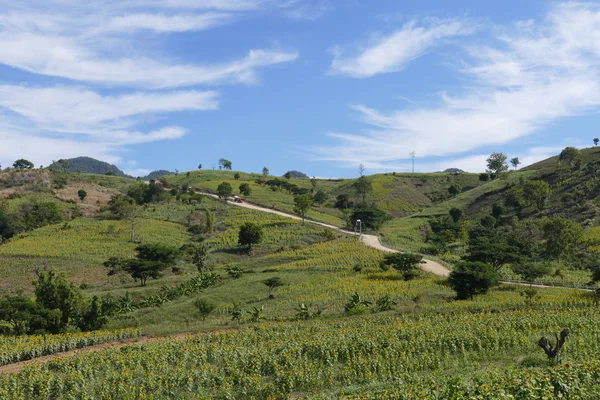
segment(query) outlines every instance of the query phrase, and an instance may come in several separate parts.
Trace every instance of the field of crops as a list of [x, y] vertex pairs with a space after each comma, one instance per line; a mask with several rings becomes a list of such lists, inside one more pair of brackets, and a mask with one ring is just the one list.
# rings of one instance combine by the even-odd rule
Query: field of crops
[[[79, 282], [84, 281], [95, 284], [106, 280], [106, 268], [101, 264], [110, 257], [132, 257], [137, 243], [130, 243], [130, 225], [126, 221], [79, 218], [64, 224], [51, 225], [25, 233], [0, 246], [0, 275], [3, 279], [0, 283], [0, 288], [15, 290], [21, 289], [31, 290], [31, 282], [35, 277], [34, 271], [43, 263], [67, 272], [69, 276]], [[151, 219], [139, 218], [135, 227], [135, 233], [143, 243], [164, 243], [179, 247], [184, 244], [189, 237], [185, 227], [178, 224]]]
[[[442, 312], [355, 317], [342, 320], [320, 320], [304, 322], [266, 323], [219, 335], [202, 335], [176, 342], [167, 340], [56, 360], [40, 368], [31, 368], [19, 374], [0, 377], [0, 397], [42, 399], [50, 397], [72, 398], [287, 398], [292, 392], [297, 397], [327, 398], [347, 394], [370, 392], [370, 398], [475, 398], [542, 398], [554, 394], [583, 399], [596, 398], [599, 393], [600, 310], [590, 302], [581, 301], [575, 304], [538, 308], [521, 308], [500, 313], [471, 311], [456, 309], [452, 312]], [[541, 336], [551, 336], [567, 326], [571, 332], [563, 356], [563, 365], [548, 368], [536, 343]]]
[[106, 331], [100, 331], [51, 335], [5, 336], [0, 336], [0, 365], [4, 365], [43, 356], [108, 342], [137, 337], [141, 335], [141, 330], [137, 329], [122, 329], [124, 330]]

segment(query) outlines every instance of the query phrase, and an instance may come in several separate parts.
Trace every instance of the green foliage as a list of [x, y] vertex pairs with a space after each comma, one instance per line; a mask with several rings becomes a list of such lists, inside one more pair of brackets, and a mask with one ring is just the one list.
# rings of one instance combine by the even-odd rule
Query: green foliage
[[463, 211], [462, 210], [455, 207], [451, 209], [450, 209], [449, 213], [452, 218], [454, 222], [458, 222], [462, 216], [463, 215]]
[[373, 302], [368, 301], [360, 296], [356, 291], [351, 297], [344, 307], [345, 312], [351, 315], [360, 314], [365, 312], [372, 303]]
[[222, 158], [218, 160], [219, 165], [219, 169], [231, 170], [232, 168], [232, 162], [226, 159]]
[[510, 162], [514, 169], [516, 170], [521, 163], [518, 157], [515, 157], [511, 159]]
[[508, 171], [508, 166], [506, 162], [507, 156], [502, 153], [496, 152], [492, 153], [486, 161], [487, 163], [487, 172], [493, 175], [494, 178], [498, 177], [502, 173]]
[[58, 325], [50, 328], [51, 333], [57, 333], [66, 329], [68, 325], [79, 313], [83, 300], [83, 296], [79, 288], [67, 280], [65, 275], [52, 270], [48, 271], [38, 271], [38, 280], [34, 282], [36, 302], [48, 310], [56, 310], [60, 316]]
[[32, 169], [34, 168], [34, 164], [32, 162], [25, 159], [17, 159], [13, 164], [13, 168], [22, 169]]
[[365, 205], [367, 196], [373, 191], [372, 183], [370, 179], [365, 176], [360, 176], [354, 183], [354, 189], [357, 195], [361, 197], [363, 205]]
[[241, 185], [240, 183], [239, 189], [240, 193], [244, 196], [248, 196], [250, 195], [252, 191], [250, 185], [247, 183], [242, 183]]
[[217, 188], [217, 194], [220, 199], [225, 200], [232, 195], [233, 190], [231, 185], [227, 182], [222, 182]]
[[234, 303], [233, 306], [228, 309], [228, 314], [230, 315], [233, 322], [240, 323], [244, 312], [241, 307], [239, 303]]
[[580, 247], [583, 240], [583, 229], [580, 224], [562, 217], [552, 217], [544, 220], [542, 227], [543, 237], [545, 240], [545, 250], [548, 255], [559, 260], [563, 256], [572, 256]]
[[524, 280], [530, 283], [534, 283], [536, 280], [541, 278], [551, 273], [552, 269], [548, 264], [538, 263], [527, 263], [520, 262], [512, 265], [511, 268], [514, 273], [519, 276]]
[[381, 263], [382, 270], [387, 270], [391, 267], [399, 272], [404, 280], [407, 281], [411, 280], [417, 277], [419, 273], [419, 268], [423, 258], [421, 255], [404, 253], [390, 253], [385, 255]]
[[258, 244], [262, 241], [263, 235], [263, 230], [261, 224], [251, 222], [247, 222], [240, 226], [238, 236], [238, 245], [243, 246], [247, 246], [248, 250], [251, 251], [253, 245]]
[[208, 316], [217, 308], [217, 305], [210, 301], [206, 299], [202, 298], [195, 300], [193, 304], [198, 310], [203, 321], [205, 321]]
[[146, 244], [136, 247], [137, 254], [137, 258], [133, 259], [128, 259], [120, 261], [114, 259], [110, 259], [104, 264], [112, 269], [114, 274], [114, 266], [118, 266], [131, 275], [134, 280], [139, 279], [142, 286], [145, 286], [148, 278], [157, 279], [162, 275], [162, 271], [172, 266], [175, 262], [178, 256], [179, 252], [177, 248], [162, 244]]
[[322, 190], [318, 190], [315, 194], [313, 199], [316, 204], [321, 205], [327, 201], [327, 194]]
[[78, 189], [78, 196], [81, 201], [82, 201], [86, 198], [87, 194], [87, 193], [84, 189], [80, 189], [79, 191]]
[[302, 194], [294, 197], [294, 212], [301, 215], [303, 222], [305, 218], [305, 214], [312, 205], [312, 201], [313, 201], [312, 197], [308, 194]]
[[490, 288], [498, 284], [499, 278], [498, 272], [488, 265], [481, 262], [471, 262], [467, 261], [458, 263], [450, 274], [448, 281], [452, 288], [457, 294], [457, 299], [473, 299], [473, 295], [483, 294], [487, 293]]
[[215, 217], [213, 212], [207, 207], [205, 208], [206, 220], [206, 229], [207, 233], [213, 233], [214, 231], [214, 223]]
[[60, 319], [62, 315], [59, 309], [49, 310], [39, 303], [35, 302], [31, 299], [23, 296], [8, 296], [0, 300], [0, 321], [4, 321], [10, 325], [11, 329], [11, 333], [18, 335], [60, 331], [61, 327]]
[[108, 317], [103, 313], [101, 302], [97, 296], [94, 296], [91, 302], [85, 311], [82, 312], [77, 321], [77, 325], [81, 331], [92, 331], [99, 330], [104, 328], [108, 322]]
[[393, 301], [390, 295], [389, 294], [385, 294], [377, 299], [375, 305], [375, 311], [378, 312], [382, 312], [391, 310], [396, 304], [397, 306], [397, 302]]
[[535, 206], [539, 211], [543, 210], [545, 204], [547, 199], [550, 194], [550, 187], [548, 183], [544, 181], [540, 180], [532, 180], [526, 182], [522, 184], [522, 188], [523, 198], [525, 200], [526, 204]]
[[566, 147], [566, 148], [562, 150], [559, 156], [559, 162], [564, 162], [568, 163], [571, 167], [575, 166], [580, 159], [581, 161], [581, 153], [577, 148], [573, 147]]
[[309, 306], [304, 303], [300, 303], [295, 309], [296, 312], [295, 317], [298, 320], [303, 320], [305, 321], [317, 318], [322, 314], [322, 310], [315, 310], [313, 309]]
[[462, 191], [462, 186], [458, 183], [453, 183], [448, 189], [448, 193], [453, 196], [460, 194]]
[[195, 266], [200, 274], [204, 274], [210, 270], [208, 267], [207, 262], [208, 250], [206, 246], [202, 244], [192, 244], [187, 247], [188, 254], [190, 255], [191, 261]]
[[482, 182], [486, 182], [490, 180], [490, 174], [488, 173], [480, 173], [479, 176], [479, 180]]
[[234, 175], [234, 179], [237, 180], [239, 180], [241, 176], [237, 171]]
[[379, 208], [373, 207], [366, 207], [364, 208], [358, 208], [353, 211], [350, 217], [351, 224], [354, 226], [357, 220], [361, 220], [363, 228], [378, 230], [383, 224], [389, 218], [387, 213]]
[[261, 309], [255, 306], [251, 309], [246, 312], [249, 314], [249, 321], [253, 323], [256, 323], [262, 320], [266, 319], [263, 314], [264, 308], [264, 306], [261, 306]]
[[238, 279], [242, 276], [244, 272], [239, 266], [235, 265], [228, 265], [223, 269], [225, 269], [229, 276], [233, 279]]
[[351, 208], [353, 205], [352, 201], [350, 200], [348, 195], [346, 194], [339, 194], [336, 198], [336, 200], [334, 206], [335, 208], [344, 210], [345, 209]]
[[263, 284], [268, 287], [269, 291], [270, 296], [271, 295], [273, 291], [277, 288], [285, 285], [281, 278], [279, 277], [273, 277], [262, 281]]

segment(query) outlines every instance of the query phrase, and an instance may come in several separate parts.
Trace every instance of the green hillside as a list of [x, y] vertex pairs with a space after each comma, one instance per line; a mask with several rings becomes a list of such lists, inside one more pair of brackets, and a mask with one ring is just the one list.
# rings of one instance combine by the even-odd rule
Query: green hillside
[[[482, 184], [476, 174], [428, 173], [424, 174], [391, 173], [367, 176], [373, 190], [367, 196], [367, 203], [374, 204], [394, 217], [408, 215], [438, 203], [451, 196], [447, 191], [452, 184], [458, 184], [466, 193]], [[241, 183], [249, 184], [252, 191], [249, 196], [243, 196], [247, 201], [270, 208], [292, 213], [294, 208], [293, 195], [285, 190], [274, 190], [267, 185], [257, 183], [257, 180], [284, 179], [273, 177], [263, 177], [262, 175], [231, 171], [193, 171], [162, 177], [168, 185], [176, 186], [187, 185], [211, 193], [216, 193], [217, 186], [223, 182], [230, 182], [236, 194]], [[354, 185], [357, 179], [318, 179], [314, 180], [291, 178], [288, 182], [302, 188], [310, 190], [314, 193], [321, 191], [325, 192], [327, 199], [322, 206], [315, 205], [307, 214], [308, 218], [345, 227], [345, 214], [333, 206], [338, 195], [345, 194], [356, 204], [362, 203], [361, 196], [357, 195]], [[239, 174], [239, 180], [234, 179], [235, 173]]]
[[[595, 293], [564, 288], [538, 288], [500, 284], [462, 300], [452, 281], [419, 271], [413, 276], [381, 268], [384, 254], [347, 235], [320, 226], [192, 195], [183, 185], [211, 192], [222, 182], [251, 184], [252, 192], [245, 200], [293, 213], [293, 194], [255, 182], [262, 176], [228, 171], [197, 171], [164, 177], [168, 191], [128, 179], [99, 175], [53, 173], [46, 171], [7, 171], [1, 192], [0, 228], [19, 222], [22, 230], [0, 243], [0, 294], [32, 296], [36, 271], [53, 268], [66, 274], [88, 300], [95, 295], [110, 319], [102, 331], [36, 336], [0, 336], [0, 365], [95, 343], [146, 335], [168, 336], [162, 340], [57, 359], [17, 374], [0, 374], [0, 398], [280, 398], [405, 398], [409, 399], [470, 398], [593, 398], [600, 392], [597, 378], [600, 368], [593, 356], [599, 351], [600, 321]], [[460, 272], [478, 242], [472, 238], [487, 238], [494, 246], [515, 238], [521, 247], [507, 247], [509, 252], [528, 251], [526, 261], [514, 258], [502, 263], [495, 278], [521, 279], [512, 265], [548, 266], [546, 273], [530, 282], [586, 286], [593, 274], [580, 260], [592, 260], [600, 246], [600, 227], [596, 222], [596, 151], [585, 149], [579, 166], [551, 161], [482, 183], [476, 174], [381, 174], [368, 177], [372, 188], [366, 203], [386, 211], [390, 218], [380, 230], [384, 243], [403, 251], [426, 254]], [[176, 260], [155, 279], [149, 277], [146, 285], [121, 268], [111, 275], [104, 263], [113, 257], [132, 259], [138, 246], [154, 244], [178, 250]], [[289, 182], [309, 191], [323, 190], [329, 197], [322, 207], [311, 209], [310, 217], [344, 226], [347, 212], [332, 207], [337, 195], [346, 194], [356, 203], [363, 202], [352, 186], [356, 180], [316, 180], [291, 178]], [[580, 241], [560, 254], [548, 251], [545, 225], [558, 213], [575, 222], [571, 234], [581, 234]], [[570, 330], [560, 364], [551, 363], [537, 344], [542, 336], [552, 337], [566, 327]], [[261, 227], [262, 239], [250, 249], [239, 244], [240, 227], [250, 223]], [[527, 201], [527, 184], [542, 179], [549, 187], [544, 203]], [[201, 275], [188, 250], [203, 246], [207, 249]], [[0, 330], [13, 334], [9, 319], [0, 321]], [[455, 220], [449, 215], [452, 208], [463, 211]], [[193, 334], [185, 338], [169, 336], [182, 332]], [[451, 187], [461, 187], [460, 193], [450, 194]]]

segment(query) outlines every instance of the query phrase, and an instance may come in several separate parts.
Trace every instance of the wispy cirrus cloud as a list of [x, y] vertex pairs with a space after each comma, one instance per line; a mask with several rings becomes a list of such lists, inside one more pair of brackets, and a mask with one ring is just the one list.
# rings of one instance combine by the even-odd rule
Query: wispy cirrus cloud
[[331, 72], [357, 78], [366, 78], [381, 74], [400, 71], [405, 68], [408, 63], [422, 55], [428, 51], [442, 40], [458, 36], [468, 35], [473, 32], [473, 25], [467, 21], [430, 19], [424, 24], [420, 24], [415, 20], [405, 24], [402, 28], [388, 35], [376, 34], [371, 37], [367, 44], [360, 46], [350, 54], [338, 46], [333, 47], [333, 60], [330, 68]]
[[[36, 163], [47, 163], [54, 159], [80, 155], [97, 156], [112, 162], [119, 159], [118, 154], [131, 145], [156, 141], [177, 139], [185, 135], [188, 129], [172, 123], [156, 126], [171, 113], [213, 111], [218, 109], [220, 93], [214, 90], [182, 89], [190, 86], [234, 84], [253, 84], [259, 81], [259, 70], [269, 66], [294, 61], [298, 56], [296, 51], [273, 48], [251, 48], [226, 60], [186, 61], [186, 54], [173, 56], [162, 47], [165, 34], [204, 31], [235, 22], [268, 8], [281, 6], [276, 0], [92, 0], [84, 2], [73, 0], [57, 0], [18, 2], [0, 0], [0, 64], [32, 74], [36, 85], [17, 83], [0, 85], [0, 161], [6, 164], [16, 155], [32, 158]], [[66, 82], [57, 87], [55, 78], [65, 78]]]
[[442, 93], [436, 106], [429, 107], [417, 106], [390, 112], [383, 112], [364, 105], [352, 106], [367, 128], [361, 133], [331, 133], [336, 143], [333, 147], [316, 149], [319, 158], [338, 161], [353, 166], [359, 160], [366, 164], [373, 163], [381, 166], [397, 164], [399, 160], [407, 160], [409, 151], [416, 151], [420, 157], [451, 156], [472, 151], [484, 146], [503, 144], [533, 133], [560, 119], [594, 112], [600, 109], [600, 6], [586, 3], [565, 3], [553, 7], [542, 22], [526, 21], [504, 29], [496, 36], [494, 45], [469, 45], [464, 48], [464, 65], [457, 73], [460, 78], [467, 78], [457, 94]]

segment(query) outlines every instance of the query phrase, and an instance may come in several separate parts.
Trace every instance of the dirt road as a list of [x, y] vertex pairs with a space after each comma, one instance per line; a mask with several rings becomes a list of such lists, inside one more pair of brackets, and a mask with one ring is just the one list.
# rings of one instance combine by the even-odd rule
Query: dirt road
[[[301, 218], [295, 215], [245, 202], [243, 203], [239, 203], [228, 201], [229, 204], [259, 211], [278, 215], [296, 220], [301, 220]], [[424, 259], [425, 262], [421, 265], [421, 268], [426, 271], [442, 277], [448, 277], [451, 271], [439, 263], [431, 260]], [[385, 247], [381, 243], [377, 235], [362, 234], [360, 237], [361, 242], [370, 247], [386, 252], [398, 252], [397, 250]], [[356, 233], [351, 231], [345, 230], [333, 225], [311, 220], [305, 220], [307, 222], [332, 229], [337, 230], [338, 232], [350, 235], [356, 235]], [[199, 192], [200, 194], [218, 199], [218, 196], [211, 194]]]

